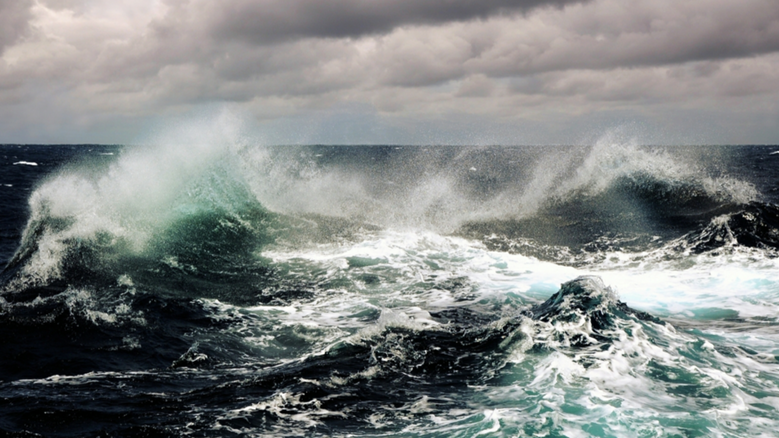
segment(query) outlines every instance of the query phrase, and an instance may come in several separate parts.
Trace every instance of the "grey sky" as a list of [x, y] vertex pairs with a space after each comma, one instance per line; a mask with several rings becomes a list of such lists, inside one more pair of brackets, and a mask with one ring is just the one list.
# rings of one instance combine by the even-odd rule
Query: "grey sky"
[[0, 142], [133, 142], [170, 123], [198, 119], [227, 110], [244, 120], [247, 133], [268, 143], [461, 143], [544, 144], [592, 142], [609, 129], [633, 127], [639, 143], [779, 143], [779, 2], [772, 0], [596, 0], [585, 1], [503, 0], [422, 1], [410, 0], [143, 0], [123, 3], [100, 0], [0, 0]]

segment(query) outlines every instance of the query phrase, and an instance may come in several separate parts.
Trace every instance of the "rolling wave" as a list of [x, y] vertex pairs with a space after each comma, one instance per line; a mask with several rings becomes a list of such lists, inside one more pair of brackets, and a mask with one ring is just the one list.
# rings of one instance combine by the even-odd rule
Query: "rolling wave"
[[[600, 143], [590, 148], [527, 149], [441, 148], [382, 148], [361, 160], [351, 149], [316, 148], [266, 148], [235, 145], [195, 145], [131, 149], [106, 166], [71, 166], [43, 182], [30, 197], [30, 217], [19, 249], [3, 274], [7, 281], [14, 276], [13, 288], [45, 284], [68, 276], [77, 277], [79, 265], [92, 275], [103, 266], [155, 259], [177, 260], [197, 270], [197, 264], [226, 257], [245, 258], [227, 264], [252, 264], [250, 254], [275, 241], [301, 245], [319, 239], [334, 239], [376, 229], [428, 229], [487, 241], [495, 247], [542, 248], [531, 253], [542, 258], [558, 253], [597, 252], [618, 246], [636, 252], [705, 228], [715, 218], [742, 213], [768, 215], [773, 207], [763, 202], [755, 186], [717, 171], [704, 169], [672, 151]], [[757, 240], [772, 245], [765, 231]], [[744, 230], [738, 242], [749, 242]], [[218, 270], [203, 266], [203, 272]]]
[[0, 396], [6, 401], [0, 431], [54, 434], [64, 426], [70, 436], [126, 435], [281, 436], [295, 435], [424, 436], [571, 436], [583, 433], [599, 436], [769, 435], [776, 427], [776, 302], [779, 208], [744, 175], [727, 171], [728, 154], [700, 160], [702, 149], [651, 148], [602, 142], [591, 147], [528, 148], [264, 147], [193, 139], [193, 145], [119, 149], [116, 154], [65, 166], [38, 184], [29, 199], [29, 217], [17, 251], [0, 276], [0, 338], [4, 339], [0, 370]]

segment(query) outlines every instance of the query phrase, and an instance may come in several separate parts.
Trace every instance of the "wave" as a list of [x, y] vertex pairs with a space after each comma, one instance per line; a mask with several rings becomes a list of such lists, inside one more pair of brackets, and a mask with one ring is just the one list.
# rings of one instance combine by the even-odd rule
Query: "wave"
[[770, 250], [769, 254], [779, 251], [779, 206], [772, 204], [753, 202], [732, 213], [715, 217], [703, 229], [685, 235], [676, 246], [677, 250], [684, 252], [700, 253], [725, 248], [737, 246]]
[[[123, 148], [115, 155], [68, 165], [39, 184], [30, 198], [30, 215], [18, 252], [0, 276], [0, 337], [6, 339], [0, 375], [15, 382], [0, 388], [9, 405], [1, 428], [16, 431], [28, 429], [30, 414], [64, 412], [35, 431], [78, 430], [75, 434], [272, 435], [408, 434], [418, 436], [472, 436], [497, 431], [509, 435], [618, 435], [626, 430], [650, 436], [730, 429], [719, 421], [730, 412], [755, 413], [735, 434], [759, 435], [775, 425], [764, 392], [776, 381], [775, 332], [775, 268], [779, 246], [779, 209], [752, 184], [748, 174], [730, 170], [727, 153], [716, 159], [701, 149], [647, 148], [604, 141], [593, 147], [526, 148], [260, 147], [223, 137], [145, 148]], [[593, 272], [621, 291], [621, 298]]]
[[[632, 228], [628, 226], [620, 228], [612, 223], [607, 227], [601, 227], [610, 218], [596, 218], [594, 225], [585, 218], [566, 222], [555, 216], [541, 216], [523, 220], [465, 224], [457, 233], [481, 241], [492, 250], [524, 255], [569, 266], [596, 266], [617, 258], [623, 266], [654, 261], [673, 260], [684, 261], [692, 255], [708, 254], [713, 257], [726, 253], [759, 251], [759, 257], [779, 257], [779, 208], [775, 204], [754, 201], [743, 205], [734, 204], [722, 205], [697, 215], [688, 215], [678, 218], [675, 214], [668, 217], [670, 224], [650, 230], [645, 226]], [[633, 218], [628, 218], [629, 225], [636, 223]], [[662, 223], [659, 219], [655, 219], [654, 225]]]
[[[597, 277], [581, 277], [562, 285], [561, 290], [546, 302], [528, 309], [517, 309], [513, 315], [502, 315], [479, 308], [456, 307], [428, 313], [421, 311], [416, 314], [384, 311], [374, 325], [330, 347], [324, 351], [301, 360], [260, 371], [258, 375], [234, 385], [209, 388], [194, 395], [200, 400], [218, 400], [233, 396], [236, 392], [249, 399], [256, 401], [221, 418], [219, 422], [247, 431], [262, 424], [271, 432], [304, 426], [329, 430], [365, 426], [390, 430], [400, 430], [416, 418], [435, 409], [441, 421], [452, 422], [445, 413], [464, 409], [472, 388], [492, 383], [523, 354], [536, 355], [544, 352], [582, 348], [588, 338], [587, 347], [597, 347], [589, 353], [581, 352], [592, 361], [595, 353], [616, 342], [628, 343], [633, 337], [643, 337], [639, 329], [635, 335], [624, 331], [624, 324], [638, 324], [634, 329], [649, 320], [653, 324], [664, 324], [660, 320], [628, 308]], [[468, 427], [461, 424], [453, 430]]]
[[[534, 254], [544, 257], [563, 252], [601, 251], [616, 244], [631, 250], [643, 250], [659, 242], [666, 242], [701, 227], [715, 217], [736, 212], [751, 202], [758, 202], [762, 197], [753, 184], [713, 169], [708, 170], [696, 161], [701, 151], [685, 156], [673, 149], [645, 148], [601, 142], [581, 155], [550, 153], [546, 160], [560, 164], [539, 165], [534, 171], [534, 177], [526, 186], [526, 194], [514, 197], [532, 207], [513, 214], [491, 214], [487, 217], [468, 220], [457, 229], [458, 234], [491, 242], [493, 248], [535, 249]], [[497, 199], [504, 203], [510, 202], [504, 194]]]
[[[262, 263], [262, 248], [274, 245], [309, 245], [316, 242], [356, 239], [379, 229], [430, 229], [485, 241], [494, 249], [518, 251], [547, 260], [564, 261], [583, 253], [605, 253], [612, 250], [645, 251], [704, 227], [715, 218], [739, 213], [747, 205], [757, 205], [761, 195], [752, 184], [722, 171], [711, 158], [700, 165], [701, 150], [684, 151], [619, 144], [607, 136], [592, 147], [524, 148], [341, 147], [266, 147], [246, 145], [224, 130], [204, 135], [193, 133], [162, 146], [126, 148], [118, 155], [66, 167], [38, 186], [29, 200], [30, 215], [19, 249], [2, 274], [5, 291], [47, 286], [58, 281], [73, 284], [96, 281], [110, 282], [128, 272], [139, 278], [155, 271], [162, 285], [170, 278], [189, 276], [194, 284], [206, 277], [213, 283], [257, 275], [268, 277], [273, 268]], [[759, 240], [771, 246], [775, 239], [765, 230]], [[747, 243], [746, 230], [737, 241]]]
[[[117, 180], [117, 175], [110, 174], [96, 181], [69, 172], [54, 178], [37, 189], [30, 200], [31, 217], [23, 234], [20, 247], [4, 272], [4, 276], [16, 278], [13, 288], [45, 284], [61, 278], [70, 281], [87, 278], [99, 279], [115, 271], [155, 260], [173, 266], [180, 259], [179, 268], [196, 260], [195, 265], [207, 272], [215, 272], [220, 269], [210, 265], [221, 257], [228, 265], [238, 263], [246, 253], [269, 238], [261, 225], [273, 219], [249, 194], [244, 188], [229, 179], [225, 169], [215, 169], [206, 178], [191, 180], [171, 189], [168, 193], [148, 192], [152, 187], [121, 187], [122, 184], [134, 184], [138, 181]], [[117, 193], [126, 190], [130, 193]]]
[[[643, 424], [647, 415], [656, 422], [654, 434], [716, 426], [717, 415], [742, 401], [757, 409], [762, 381], [747, 369], [775, 371], [775, 359], [674, 329], [673, 324], [629, 307], [597, 277], [587, 276], [560, 284], [558, 278], [573, 279], [578, 271], [523, 257], [488, 252], [474, 242], [432, 233], [411, 232], [372, 244], [361, 236], [347, 243], [336, 241], [323, 229], [328, 244], [310, 240], [312, 233], [295, 234], [289, 229], [327, 228], [351, 240], [351, 233], [390, 233], [364, 229], [359, 221], [343, 232], [344, 222], [331, 217], [280, 215], [252, 200], [246, 208], [226, 210], [203, 209], [177, 216], [151, 236], [140, 253], [128, 248], [114, 265], [75, 264], [110, 273], [103, 282], [87, 276], [77, 287], [70, 271], [64, 270], [64, 290], [49, 294], [28, 289], [0, 295], [0, 333], [20, 333], [6, 345], [11, 358], [0, 361], [4, 376], [39, 379], [10, 388], [3, 396], [22, 412], [49, 408], [62, 397], [103, 400], [64, 407], [71, 425], [85, 419], [90, 432], [137, 430], [148, 422], [167, 432], [213, 436], [258, 433], [269, 435], [343, 434], [359, 429], [389, 435], [411, 430], [418, 436], [473, 436], [500, 423], [502, 433], [568, 435], [591, 423], [590, 417], [568, 413], [597, 411], [607, 421], [599, 426], [610, 433]], [[668, 413], [668, 405], [688, 407], [689, 418]], [[738, 373], [737, 381], [711, 364], [723, 364]], [[269, 271], [248, 271], [241, 278], [239, 266], [262, 266]], [[10, 412], [7, 424], [16, 425], [24, 413]], [[129, 255], [142, 259], [136, 270]]]
[[[619, 430], [637, 406], [656, 418], [662, 430], [688, 428], [692, 423], [710, 422], [719, 412], [752, 396], [710, 366], [713, 359], [741, 369], [740, 361], [754, 362], [751, 354], [713, 345], [705, 340], [676, 332], [670, 324], [627, 306], [598, 277], [586, 276], [564, 283], [554, 295], [541, 304], [498, 310], [477, 302], [428, 312], [420, 309], [386, 309], [370, 317], [374, 323], [311, 354], [285, 361], [266, 362], [222, 331], [218, 345], [208, 339], [206, 327], [235, 325], [248, 316], [219, 312], [209, 316], [206, 307], [183, 307], [171, 301], [146, 301], [148, 316], [155, 310], [178, 318], [187, 313], [190, 324], [182, 327], [155, 325], [149, 316], [146, 330], [124, 333], [129, 340], [111, 354], [121, 358], [139, 342], [149, 342], [153, 332], [199, 330], [200, 341], [186, 347], [180, 339], [172, 345], [153, 344], [158, 355], [167, 356], [169, 366], [148, 374], [135, 373], [130, 377], [105, 371], [37, 380], [36, 393], [51, 393], [54, 401], [58, 390], [84, 395], [112, 388], [100, 397], [116, 398], [116, 383], [129, 379], [141, 385], [183, 385], [189, 390], [170, 396], [141, 397], [151, 407], [142, 419], [123, 418], [123, 427], [139, 427], [151, 418], [156, 426], [181, 433], [211, 435], [250, 433], [277, 434], [337, 434], [361, 428], [388, 434], [414, 429], [415, 436], [470, 436], [491, 428], [494, 419], [489, 407], [498, 404], [506, 415], [500, 419], [503, 431], [567, 435], [565, 427], [580, 427], [588, 418], [570, 417], [563, 423], [551, 421], [554, 416], [587, 408], [611, 412], [619, 420], [600, 424], [606, 430]], [[87, 401], [77, 408], [91, 415], [90, 428], [109, 427], [116, 415], [106, 415], [105, 407]], [[681, 401], [694, 408], [688, 423], [662, 413], [669, 403]], [[81, 329], [87, 346], [99, 348], [98, 336], [87, 336], [93, 329]], [[139, 409], [134, 403], [112, 403], [110, 410]], [[8, 397], [19, 407], [30, 403], [20, 396]], [[55, 369], [76, 371], [78, 364], [72, 364]], [[154, 354], [146, 354], [144, 360], [155, 364]], [[170, 353], [177, 349], [185, 352], [176, 358]], [[556, 397], [563, 391], [577, 397]], [[50, 362], [57, 363], [57, 356], [48, 355]], [[423, 422], [432, 414], [436, 421]]]

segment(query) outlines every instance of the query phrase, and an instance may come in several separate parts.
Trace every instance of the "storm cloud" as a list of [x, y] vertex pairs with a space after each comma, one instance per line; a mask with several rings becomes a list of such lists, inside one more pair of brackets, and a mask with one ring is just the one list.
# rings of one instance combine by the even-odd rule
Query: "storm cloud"
[[[104, 1], [55, 0], [1, 1], [0, 9], [0, 125], [6, 141], [126, 141], [150, 123], [216, 105], [227, 105], [252, 117], [260, 130], [290, 133], [289, 125], [311, 132], [290, 138], [269, 136], [279, 142], [447, 142], [552, 143], [586, 141], [588, 132], [627, 120], [648, 124], [666, 133], [667, 142], [779, 142], [779, 8], [776, 0], [652, 0], [529, 1], [295, 0], [145, 0], [127, 4]], [[339, 131], [337, 138], [322, 134]], [[344, 132], [361, 133], [351, 139]]]
[[445, 0], [429, 1], [407, 0], [383, 1], [348, 0], [235, 0], [226, 2], [204, 2], [202, 14], [208, 18], [209, 26], [216, 36], [261, 43], [303, 37], [353, 38], [369, 34], [385, 33], [400, 26], [417, 25], [431, 25], [453, 21], [465, 21], [503, 14], [511, 15], [542, 6], [560, 7], [585, 0]]
[[29, 21], [32, 15], [30, 10], [32, 5], [32, 0], [0, 0], [0, 54], [6, 46], [17, 41], [28, 29], [29, 25]]

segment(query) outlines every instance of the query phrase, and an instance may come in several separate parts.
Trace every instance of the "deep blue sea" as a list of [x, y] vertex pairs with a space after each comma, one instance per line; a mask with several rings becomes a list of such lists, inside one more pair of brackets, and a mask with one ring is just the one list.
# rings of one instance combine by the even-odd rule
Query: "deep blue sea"
[[37, 437], [231, 436], [446, 437], [776, 437], [779, 430], [779, 146], [640, 146], [603, 140], [591, 146], [505, 147], [339, 146], [260, 146], [214, 142], [145, 146], [55, 145], [0, 145], [0, 338], [0, 436]]

